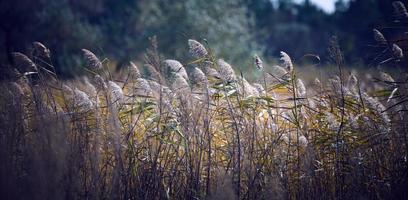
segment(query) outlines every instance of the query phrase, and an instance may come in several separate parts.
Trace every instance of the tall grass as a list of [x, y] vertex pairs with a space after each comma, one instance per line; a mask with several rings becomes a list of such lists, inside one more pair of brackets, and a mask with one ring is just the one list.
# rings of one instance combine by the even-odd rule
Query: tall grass
[[[146, 53], [146, 65], [142, 68], [132, 62], [118, 74], [111, 73], [98, 56], [86, 49], [82, 49], [87, 64], [84, 69], [88, 75], [71, 80], [59, 80], [50, 61], [50, 52], [43, 44], [36, 42], [30, 56], [19, 53], [14, 54], [16, 65], [9, 68], [10, 78], [1, 82], [0, 111], [0, 194], [3, 199], [386, 199], [407, 198], [408, 143], [407, 136], [407, 99], [406, 74], [394, 77], [384, 72], [374, 74], [372, 80], [363, 80], [358, 74], [350, 73], [344, 68], [341, 52], [334, 39], [330, 52], [339, 72], [326, 82], [318, 79], [309, 84], [302, 80], [296, 65], [287, 53], [281, 52], [282, 66], [269, 66], [258, 56], [254, 56], [253, 70], [258, 70], [262, 77], [258, 82], [249, 83], [242, 73], [236, 73], [231, 65], [216, 56], [210, 48], [194, 40], [188, 40], [192, 59], [185, 64], [175, 60], [164, 60], [157, 51], [157, 42], [152, 38], [152, 45]], [[391, 51], [397, 52], [392, 59], [404, 59], [403, 50], [396, 44], [391, 44]], [[381, 32], [375, 29], [376, 39], [380, 45], [389, 44]]]

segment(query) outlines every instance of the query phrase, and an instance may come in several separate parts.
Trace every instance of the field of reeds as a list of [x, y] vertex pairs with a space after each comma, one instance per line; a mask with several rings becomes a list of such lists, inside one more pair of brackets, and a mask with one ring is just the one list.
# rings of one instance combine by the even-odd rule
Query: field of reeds
[[[85, 75], [71, 80], [63, 80], [57, 75], [51, 62], [49, 49], [39, 42], [34, 43], [30, 53], [13, 53], [15, 64], [5, 70], [7, 79], [1, 81], [0, 112], [0, 193], [2, 199], [407, 199], [408, 164], [407, 111], [408, 101], [407, 74], [402, 71], [394, 77], [382, 70], [375, 73], [352, 72], [344, 65], [342, 52], [334, 40], [329, 49], [335, 70], [332, 75], [305, 81], [288, 54], [281, 51], [281, 65], [268, 65], [255, 55], [252, 70], [257, 71], [257, 80], [250, 83], [244, 73], [236, 72], [233, 67], [214, 53], [209, 45], [204, 45], [195, 40], [188, 40], [190, 59], [187, 63], [162, 58], [157, 50], [157, 44], [153, 38], [151, 47], [146, 51], [144, 65], [129, 62], [128, 67], [116, 73], [108, 67], [109, 60], [100, 58], [89, 50], [83, 49]], [[398, 45], [390, 42], [378, 30], [374, 30], [378, 45], [390, 53], [387, 61], [397, 63], [404, 58], [403, 51]]]

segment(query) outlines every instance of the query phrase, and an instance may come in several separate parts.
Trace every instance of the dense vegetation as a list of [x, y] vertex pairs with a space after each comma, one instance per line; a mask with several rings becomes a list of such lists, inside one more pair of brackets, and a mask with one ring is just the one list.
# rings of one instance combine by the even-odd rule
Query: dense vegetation
[[[14, 69], [13, 80], [1, 83], [1, 172], [1, 195], [7, 199], [171, 199], [209, 198], [214, 199], [352, 199], [361, 198], [376, 199], [399, 198], [406, 194], [407, 173], [406, 82], [400, 82], [384, 72], [373, 74], [377, 83], [371, 88], [373, 79], [363, 81], [355, 74], [348, 75], [344, 70], [341, 52], [334, 40], [330, 51], [338, 66], [338, 73], [326, 83], [316, 78], [312, 84], [307, 85], [300, 79], [292, 60], [285, 52], [281, 52], [282, 66], [275, 66], [266, 71], [260, 57], [255, 56], [254, 67], [263, 74], [258, 83], [250, 84], [242, 75], [236, 75], [231, 65], [216, 56], [195, 40], [189, 40], [190, 52], [195, 59], [188, 63], [189, 71], [177, 60], [160, 60], [155, 44], [147, 51], [147, 63], [143, 74], [133, 62], [129, 63], [128, 70], [114, 76], [90, 50], [82, 49], [88, 64], [87, 71], [89, 75], [69, 81], [59, 81], [51, 66], [42, 60], [49, 58], [49, 50], [40, 43], [35, 43], [32, 59], [21, 53], [12, 54], [23, 74]], [[394, 49], [395, 59], [403, 58], [400, 49]]]
[[[41, 42], [33, 42], [27, 53], [11, 52], [12, 65], [5, 65], [0, 83], [0, 189], [0, 198], [5, 199], [408, 199], [408, 138], [407, 134], [408, 110], [408, 74], [406, 68], [405, 22], [408, 17], [407, 9], [400, 0], [393, 4], [393, 16], [389, 26], [373, 30], [373, 54], [370, 63], [379, 67], [369, 71], [360, 71], [347, 67], [346, 57], [340, 47], [337, 37], [330, 38], [327, 60], [331, 61], [331, 74], [319, 67], [314, 72], [306, 72], [284, 51], [279, 52], [280, 65], [272, 65], [257, 54], [245, 55], [250, 62], [246, 71], [241, 71], [226, 61], [210, 43], [201, 43], [193, 39], [184, 41], [188, 55], [182, 56], [182, 62], [164, 57], [156, 37], [151, 37], [142, 62], [127, 62], [118, 72], [110, 68], [112, 61], [88, 49], [78, 49], [83, 67], [79, 68], [81, 75], [71, 79], [63, 79], [53, 64], [53, 51]], [[322, 62], [322, 58], [314, 54], [306, 54], [315, 62]], [[247, 81], [248, 70], [256, 80]], [[384, 66], [393, 67], [392, 73], [386, 73]]]

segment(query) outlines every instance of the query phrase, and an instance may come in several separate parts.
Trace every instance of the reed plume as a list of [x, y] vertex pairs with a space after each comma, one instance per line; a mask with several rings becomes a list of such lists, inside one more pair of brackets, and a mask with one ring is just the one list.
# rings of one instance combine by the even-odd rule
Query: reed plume
[[87, 63], [87, 67], [91, 69], [92, 70], [97, 71], [103, 68], [102, 62], [99, 59], [94, 53], [89, 50], [85, 49], [82, 49], [82, 52]]

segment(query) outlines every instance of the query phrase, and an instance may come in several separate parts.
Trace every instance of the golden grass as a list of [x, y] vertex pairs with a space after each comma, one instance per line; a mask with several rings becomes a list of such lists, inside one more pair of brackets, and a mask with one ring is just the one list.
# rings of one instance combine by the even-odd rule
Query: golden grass
[[[90, 50], [83, 51], [90, 66], [87, 70], [89, 76], [61, 82], [52, 72], [42, 71], [43, 64], [31, 61], [36, 67], [36, 71], [24, 71], [25, 75], [17, 76], [14, 80], [1, 82], [1, 137], [2, 187], [6, 180], [10, 183], [3, 192], [10, 198], [105, 199], [275, 199], [353, 199], [357, 198], [384, 199], [390, 198], [389, 193], [396, 192], [403, 182], [398, 181], [406, 169], [407, 144], [405, 127], [406, 113], [402, 111], [406, 103], [397, 104], [405, 89], [382, 78], [377, 79], [377, 90], [372, 92], [369, 81], [361, 82], [344, 72], [339, 64], [337, 77], [312, 84], [305, 84], [298, 78], [303, 74], [286, 53], [282, 53], [286, 74], [274, 73], [264, 62], [258, 70], [262, 77], [256, 84], [249, 84], [243, 76], [233, 73], [233, 67], [223, 60], [218, 60], [211, 50], [203, 50], [204, 45], [190, 41], [194, 58], [187, 67], [176, 61], [160, 61], [155, 49], [150, 49], [148, 57], [150, 73], [143, 73], [134, 63], [130, 63], [130, 69], [117, 74], [110, 73]], [[387, 103], [388, 97], [395, 88], [400, 88], [398, 94]], [[201, 81], [203, 71], [209, 80], [196, 82], [198, 74]], [[221, 77], [212, 76], [216, 70]], [[19, 55], [27, 61], [28, 57]], [[382, 95], [373, 97], [374, 93]]]

